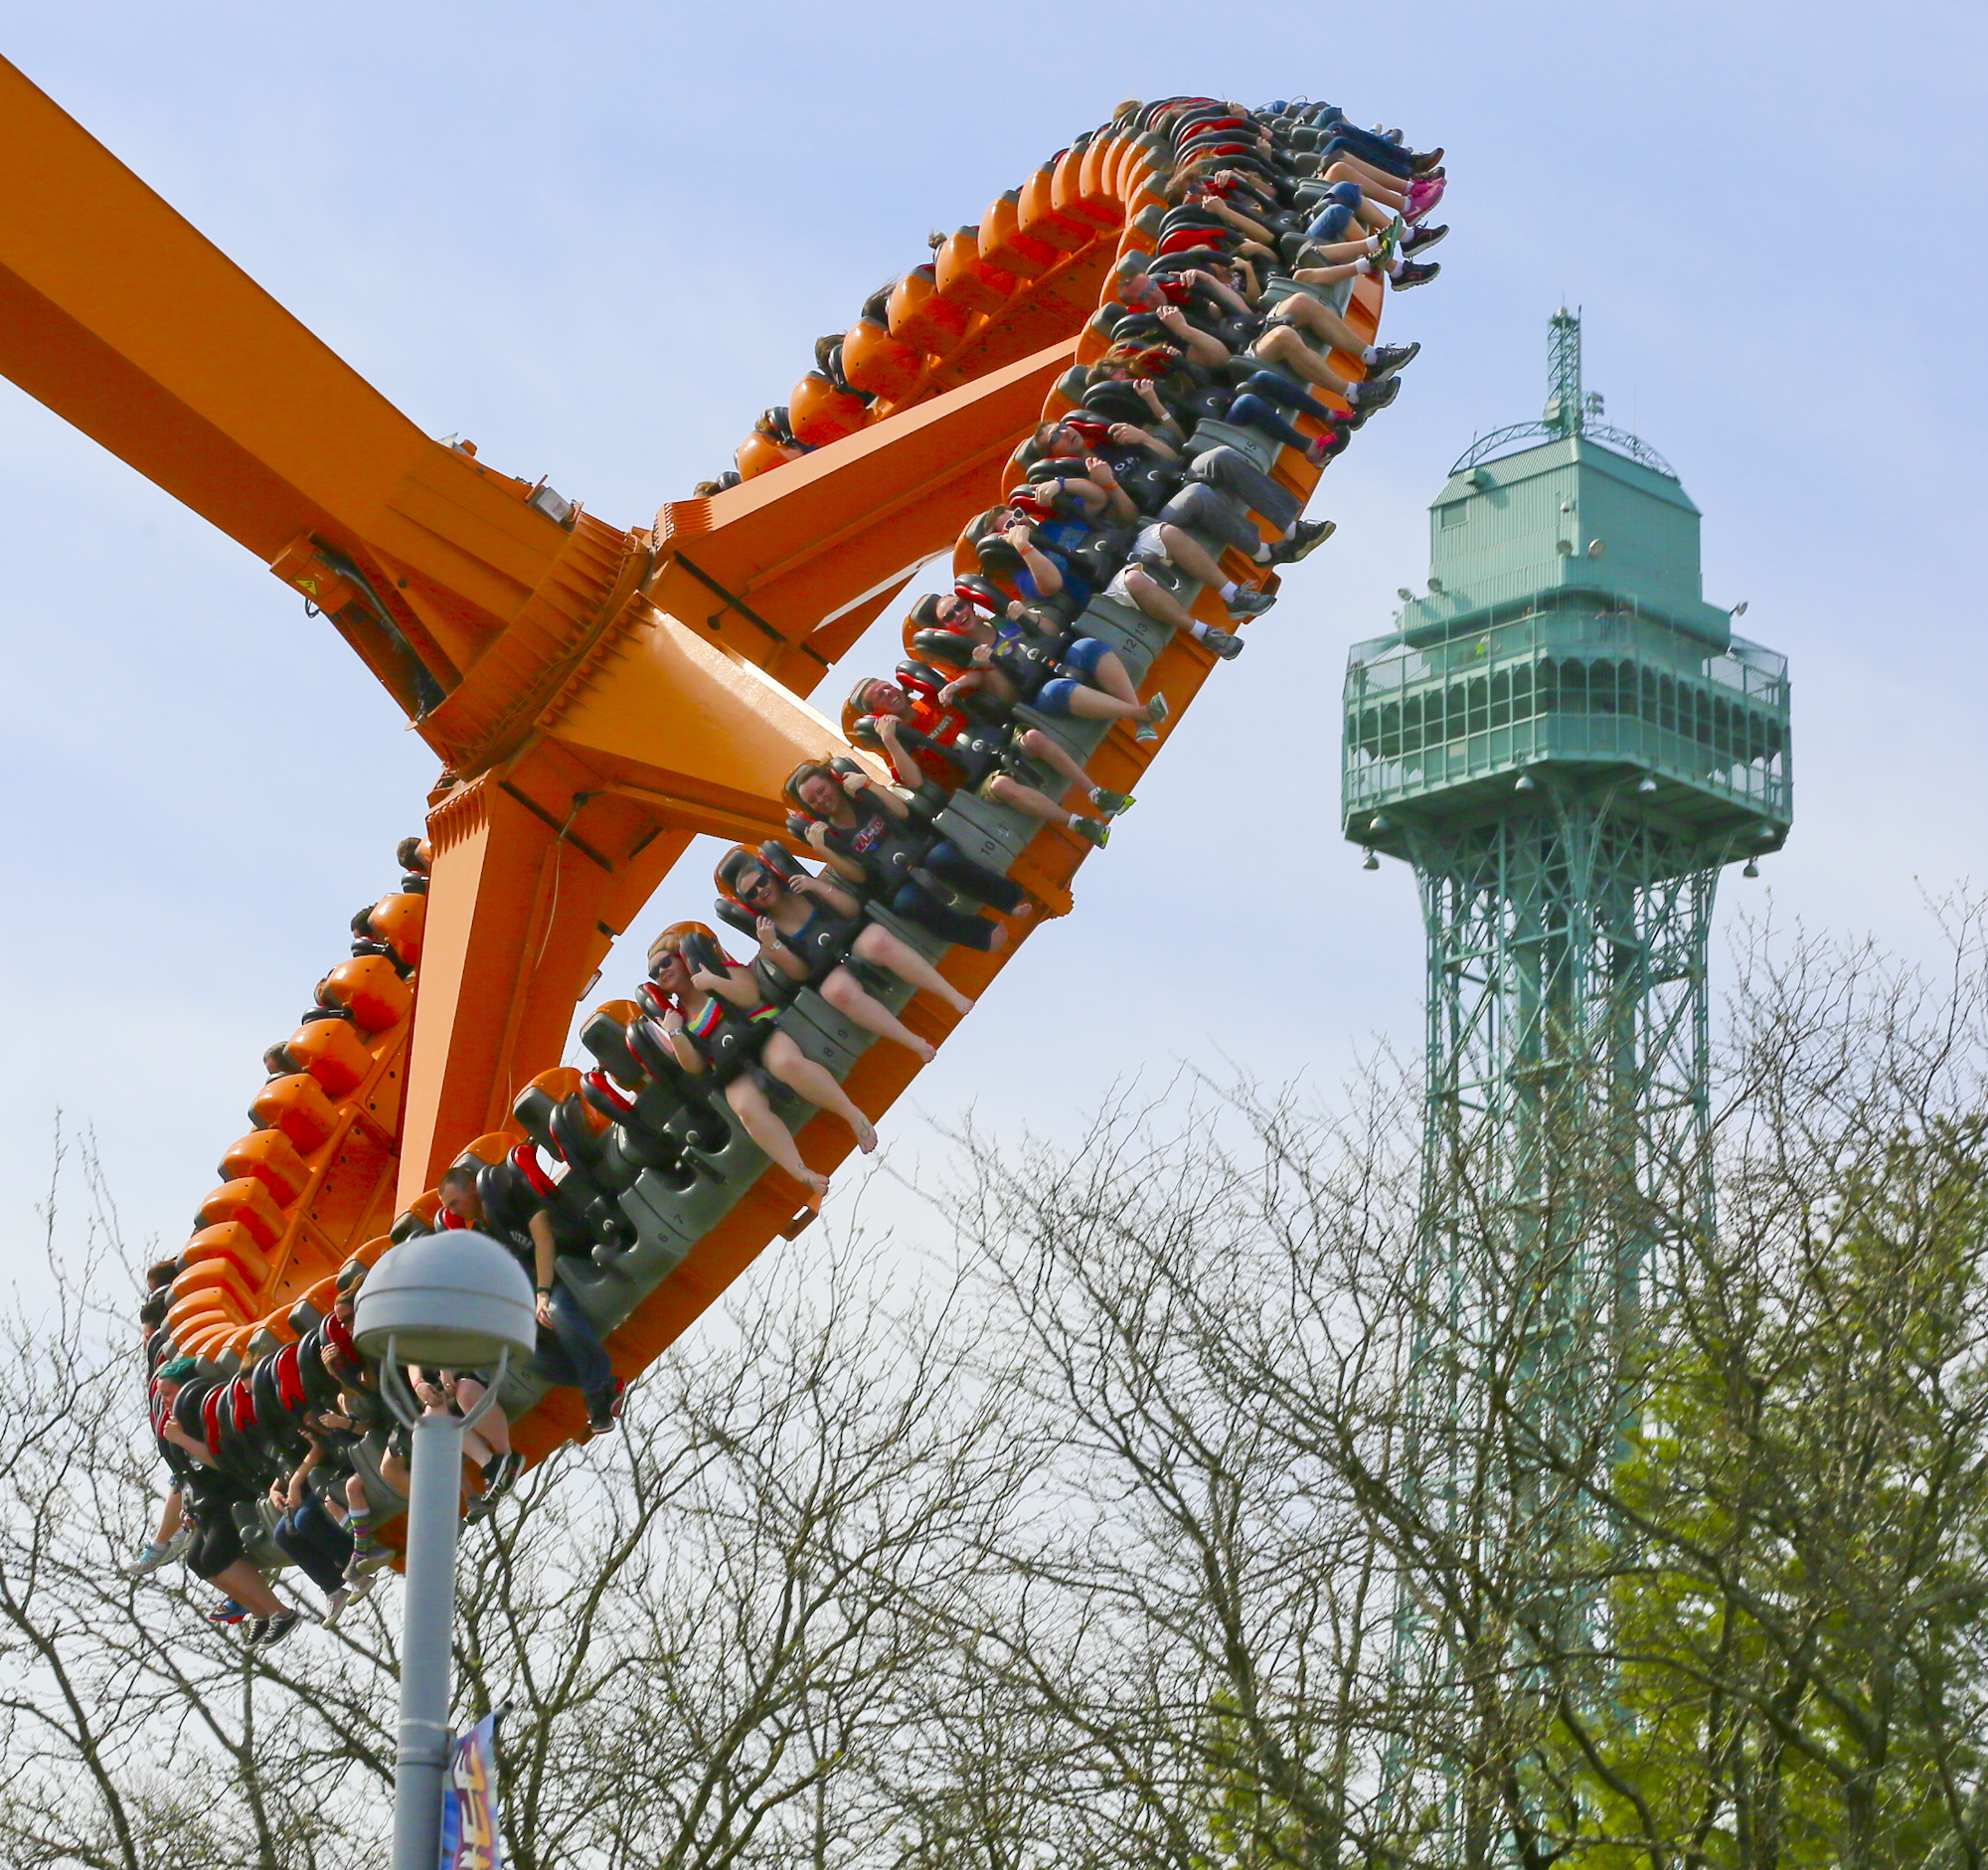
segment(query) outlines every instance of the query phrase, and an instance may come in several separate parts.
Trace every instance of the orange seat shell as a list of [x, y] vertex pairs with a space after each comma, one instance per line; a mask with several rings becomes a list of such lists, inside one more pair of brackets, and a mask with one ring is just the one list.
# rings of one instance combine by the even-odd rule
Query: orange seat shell
[[321, 1085], [331, 1099], [343, 1099], [365, 1081], [373, 1066], [373, 1057], [359, 1033], [345, 1019], [331, 1018], [310, 1021], [298, 1028], [285, 1043], [286, 1053]]
[[203, 1288], [177, 1300], [169, 1307], [166, 1317], [167, 1327], [176, 1341], [184, 1344], [192, 1332], [205, 1329], [212, 1322], [232, 1327], [244, 1322], [240, 1310], [227, 1298], [214, 1290]]
[[467, 1145], [455, 1158], [459, 1162], [470, 1160], [489, 1167], [504, 1161], [521, 1139], [516, 1132], [499, 1130], [484, 1133]]
[[266, 1283], [270, 1273], [269, 1263], [250, 1231], [239, 1222], [229, 1220], [205, 1227], [191, 1237], [181, 1256], [190, 1268], [197, 1263], [224, 1262], [234, 1266], [245, 1288], [258, 1290]]
[[983, 261], [1013, 272], [1023, 278], [1033, 278], [1052, 266], [1060, 256], [1058, 250], [1041, 241], [1021, 234], [1017, 191], [1005, 191], [987, 210], [978, 229], [978, 249]]
[[1122, 207], [1103, 187], [1101, 163], [1110, 145], [1108, 139], [1095, 137], [1081, 149], [1072, 148], [1057, 163], [1052, 186], [1052, 204], [1056, 211], [1102, 232], [1117, 227], [1123, 219]]
[[933, 264], [939, 294], [971, 313], [990, 313], [1000, 308], [1021, 284], [1014, 273], [984, 261], [979, 254], [977, 230], [962, 227], [942, 245]]
[[837, 388], [825, 374], [812, 372], [795, 385], [789, 400], [789, 417], [796, 437], [811, 447], [820, 447], [860, 431], [868, 418], [869, 406], [861, 396]]
[[232, 1222], [244, 1228], [258, 1248], [268, 1250], [280, 1239], [288, 1223], [266, 1185], [252, 1175], [225, 1183], [204, 1200], [197, 1214], [201, 1229]]
[[235, 1334], [240, 1327], [240, 1321], [226, 1318], [216, 1314], [202, 1314], [174, 1332], [174, 1342], [180, 1354], [201, 1357], [220, 1350]]
[[1154, 153], [1133, 139], [1127, 143], [1112, 181], [1112, 192], [1127, 217], [1135, 211], [1135, 205], [1142, 195], [1156, 192], [1162, 175]]
[[414, 1198], [402, 1212], [401, 1219], [411, 1215], [432, 1225], [440, 1209], [440, 1200], [437, 1191], [429, 1190]]
[[575, 1067], [559, 1066], [540, 1073], [532, 1079], [526, 1089], [540, 1091], [557, 1103], [580, 1090], [582, 1074]]
[[307, 1155], [323, 1144], [338, 1126], [337, 1109], [316, 1079], [304, 1071], [274, 1078], [267, 1082], [249, 1108], [250, 1119], [261, 1126], [279, 1129], [300, 1153]]
[[1075, 216], [1058, 211], [1054, 204], [1054, 171], [1046, 166], [1030, 177], [1020, 190], [1019, 223], [1023, 234], [1067, 254], [1077, 250], [1096, 237], [1097, 229]]
[[221, 1263], [206, 1263], [179, 1275], [172, 1286], [172, 1298], [175, 1306], [201, 1297], [205, 1307], [218, 1308], [237, 1318], [252, 1317], [258, 1308], [255, 1298], [232, 1277], [232, 1269]]
[[938, 295], [934, 268], [928, 263], [909, 271], [894, 288], [887, 308], [890, 335], [922, 354], [942, 356], [960, 343], [970, 316], [965, 308]]
[[353, 956], [332, 969], [325, 979], [322, 990], [330, 1003], [347, 1008], [367, 1033], [386, 1031], [406, 1020], [414, 1005], [414, 990], [391, 961], [380, 955]]
[[394, 1245], [390, 1235], [381, 1235], [362, 1244], [353, 1250], [350, 1258], [370, 1270]]
[[225, 1181], [250, 1175], [263, 1182], [279, 1205], [287, 1206], [301, 1195], [310, 1181], [310, 1171], [290, 1139], [279, 1129], [256, 1129], [233, 1143], [224, 1154], [217, 1170]]
[[376, 938], [390, 944], [398, 955], [410, 965], [417, 965], [421, 954], [426, 903], [425, 894], [414, 892], [395, 892], [380, 899], [369, 914], [368, 925]]
[[743, 478], [750, 479], [781, 465], [790, 457], [784, 448], [769, 437], [755, 431], [745, 439], [735, 451], [735, 464]]
[[248, 1322], [230, 1333], [216, 1344], [212, 1354], [219, 1356], [232, 1352], [246, 1364], [252, 1362], [250, 1351], [250, 1343], [260, 1326], [258, 1322]]
[[857, 389], [877, 398], [899, 399], [910, 391], [924, 367], [924, 352], [895, 338], [883, 323], [863, 317], [851, 328], [843, 340], [842, 359], [845, 378]]

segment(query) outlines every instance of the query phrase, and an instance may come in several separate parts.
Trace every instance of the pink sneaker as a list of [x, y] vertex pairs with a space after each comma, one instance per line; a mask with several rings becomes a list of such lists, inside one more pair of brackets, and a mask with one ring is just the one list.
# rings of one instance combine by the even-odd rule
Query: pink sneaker
[[1403, 212], [1404, 218], [1410, 223], [1418, 223], [1437, 206], [1443, 196], [1446, 185], [1445, 178], [1438, 177], [1431, 180], [1417, 180], [1409, 186]]

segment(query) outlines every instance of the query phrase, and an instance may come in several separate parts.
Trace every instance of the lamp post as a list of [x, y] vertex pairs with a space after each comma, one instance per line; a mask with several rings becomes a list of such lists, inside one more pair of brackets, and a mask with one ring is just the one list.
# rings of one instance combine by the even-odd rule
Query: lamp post
[[[463, 1433], [494, 1403], [511, 1356], [531, 1354], [537, 1334], [531, 1279], [514, 1257], [488, 1236], [456, 1229], [401, 1243], [384, 1255], [360, 1287], [353, 1332], [361, 1351], [380, 1363], [382, 1393], [413, 1433], [392, 1870], [433, 1870], [438, 1858], [443, 1785], [447, 1763], [451, 1629]], [[467, 1417], [422, 1414], [400, 1372], [403, 1362], [467, 1370], [494, 1369], [483, 1402]]]

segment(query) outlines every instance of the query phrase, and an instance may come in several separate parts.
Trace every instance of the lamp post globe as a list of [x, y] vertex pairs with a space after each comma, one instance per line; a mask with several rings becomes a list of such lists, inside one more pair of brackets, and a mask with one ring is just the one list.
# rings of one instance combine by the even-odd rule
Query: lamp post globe
[[494, 1363], [506, 1348], [519, 1357], [530, 1355], [537, 1339], [532, 1281], [517, 1258], [489, 1236], [465, 1229], [439, 1232], [395, 1245], [366, 1275], [355, 1309], [354, 1335], [364, 1355], [384, 1361], [393, 1342], [399, 1361], [474, 1370]]
[[[354, 1310], [354, 1336], [363, 1354], [380, 1362], [380, 1391], [413, 1428], [401, 1659], [401, 1695], [393, 1856], [394, 1870], [432, 1870], [438, 1859], [443, 1794], [450, 1755], [450, 1647], [464, 1430], [494, 1403], [507, 1365], [532, 1355], [538, 1333], [533, 1282], [517, 1259], [494, 1239], [470, 1229], [442, 1231], [395, 1245], [367, 1275]], [[417, 1414], [412, 1391], [401, 1398], [399, 1365], [427, 1365], [482, 1374], [487, 1395], [468, 1419], [439, 1408]]]

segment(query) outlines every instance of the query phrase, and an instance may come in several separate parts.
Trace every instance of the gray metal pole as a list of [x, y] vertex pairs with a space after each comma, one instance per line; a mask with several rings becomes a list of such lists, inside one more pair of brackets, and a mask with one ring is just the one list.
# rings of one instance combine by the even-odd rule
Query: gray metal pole
[[451, 1641], [463, 1424], [459, 1417], [423, 1414], [414, 1426], [401, 1665], [401, 1696], [392, 1870], [437, 1870], [443, 1780], [446, 1772], [451, 1673]]

